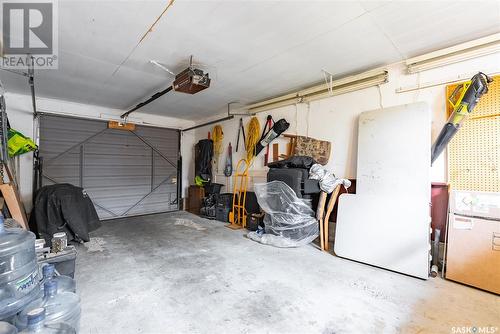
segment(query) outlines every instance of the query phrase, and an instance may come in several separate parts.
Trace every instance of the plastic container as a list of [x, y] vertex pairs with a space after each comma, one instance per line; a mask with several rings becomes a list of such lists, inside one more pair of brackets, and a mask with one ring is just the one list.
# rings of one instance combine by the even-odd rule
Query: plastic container
[[6, 319], [14, 315], [22, 309], [39, 295], [39, 278], [37, 261], [35, 251], [35, 235], [28, 231], [17, 228], [4, 228], [3, 220], [3, 216], [0, 215], [0, 320]]
[[26, 333], [49, 334], [76, 334], [76, 330], [69, 325], [65, 323], [54, 323], [48, 324], [46, 320], [46, 312], [45, 308], [36, 308], [27, 313], [27, 328], [20, 333]]
[[0, 321], [0, 334], [17, 334], [18, 332], [16, 327], [12, 325], [7, 322]]
[[52, 247], [52, 251], [53, 253], [57, 253], [61, 252], [68, 246], [68, 242], [66, 233], [64, 232], [61, 232], [53, 234], [53, 237], [51, 241]]
[[21, 330], [25, 329], [28, 325], [29, 313], [36, 309], [41, 308], [45, 309], [45, 325], [61, 323], [63, 322], [69, 325], [78, 332], [81, 312], [80, 299], [76, 294], [69, 292], [57, 293], [57, 282], [53, 280], [50, 280], [44, 283], [44, 297], [36, 300], [31, 303], [21, 312], [17, 316], [15, 320], [15, 324], [18, 329]]
[[51, 279], [57, 281], [57, 293], [65, 292], [69, 292], [76, 293], [76, 284], [75, 280], [68, 276], [62, 275], [57, 275], [55, 271], [55, 266], [52, 264], [46, 264], [42, 266], [42, 280], [40, 286], [42, 287], [40, 296], [43, 296], [44, 287], [44, 283]]

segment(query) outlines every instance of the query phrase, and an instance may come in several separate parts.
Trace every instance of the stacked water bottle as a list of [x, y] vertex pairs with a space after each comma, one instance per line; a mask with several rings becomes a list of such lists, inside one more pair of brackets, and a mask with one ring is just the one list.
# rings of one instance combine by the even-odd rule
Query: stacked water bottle
[[0, 213], [0, 334], [30, 333], [49, 334], [58, 333], [63, 334], [78, 333], [81, 309], [79, 297], [76, 293], [76, 283], [71, 277], [58, 275], [53, 264], [44, 264], [41, 269], [43, 277], [40, 277], [39, 268], [35, 251], [35, 234], [19, 228], [4, 228], [4, 220]]

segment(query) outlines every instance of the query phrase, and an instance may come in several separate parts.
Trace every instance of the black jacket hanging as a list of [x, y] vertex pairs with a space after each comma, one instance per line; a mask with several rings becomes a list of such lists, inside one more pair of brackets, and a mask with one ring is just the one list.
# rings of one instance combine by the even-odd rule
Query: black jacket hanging
[[210, 139], [203, 139], [198, 142], [195, 147], [195, 176], [201, 177], [205, 181], [209, 182], [212, 178], [212, 169], [213, 147], [213, 141]]

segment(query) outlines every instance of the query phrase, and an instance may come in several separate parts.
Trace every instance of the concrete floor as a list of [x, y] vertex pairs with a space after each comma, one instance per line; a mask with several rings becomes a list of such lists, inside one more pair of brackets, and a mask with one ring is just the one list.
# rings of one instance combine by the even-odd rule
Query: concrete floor
[[281, 249], [258, 244], [244, 237], [244, 230], [234, 231], [224, 227], [223, 223], [202, 219], [184, 212], [109, 221], [92, 235], [92, 242], [79, 246], [76, 278], [82, 302], [81, 333], [402, 333], [459, 333], [463, 326], [492, 327], [500, 334], [500, 298], [495, 295], [438, 278], [425, 281], [335, 257], [311, 246], [295, 249]]

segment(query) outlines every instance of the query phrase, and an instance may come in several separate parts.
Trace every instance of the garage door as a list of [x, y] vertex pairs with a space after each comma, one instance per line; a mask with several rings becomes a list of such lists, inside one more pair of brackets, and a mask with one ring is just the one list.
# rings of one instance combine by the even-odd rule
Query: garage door
[[178, 210], [178, 192], [177, 187], [179, 147], [179, 132], [175, 130], [142, 126], [136, 126], [134, 131], [109, 129], [106, 122], [93, 120], [46, 115], [40, 115], [40, 155], [43, 160], [43, 185], [62, 183], [68, 183], [85, 188], [92, 200], [101, 219], [107, 219], [130, 216]]

